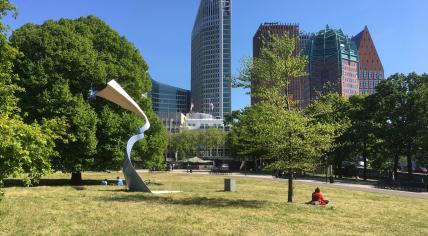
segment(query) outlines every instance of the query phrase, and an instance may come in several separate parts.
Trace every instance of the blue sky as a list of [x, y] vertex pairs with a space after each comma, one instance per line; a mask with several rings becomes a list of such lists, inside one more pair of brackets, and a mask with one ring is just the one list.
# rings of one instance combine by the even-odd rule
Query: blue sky
[[[367, 24], [384, 66], [386, 76], [399, 72], [406, 73], [413, 72], [428, 73], [428, 0], [360, 0], [356, 1], [336, 0], [327, 0], [323, 1], [315, 0], [298, 1], [280, 0], [233, 0], [232, 17], [232, 66], [234, 75], [239, 71], [241, 58], [252, 55], [252, 37], [261, 23], [268, 22], [298, 23], [304, 32], [317, 32], [328, 24], [334, 28], [341, 28], [348, 36], [356, 35]], [[100, 17], [138, 48], [150, 67], [149, 71], [153, 78], [159, 81], [176, 86], [190, 89], [190, 37], [196, 13], [200, 0], [61, 0], [12, 0], [13, 4], [18, 7], [19, 15], [15, 21], [7, 17], [6, 22], [14, 29], [19, 27], [26, 23], [32, 23], [39, 24], [48, 19], [75, 18], [82, 16], [93, 15]], [[232, 106], [234, 110], [247, 106], [250, 102], [249, 96], [243, 90], [233, 89]]]

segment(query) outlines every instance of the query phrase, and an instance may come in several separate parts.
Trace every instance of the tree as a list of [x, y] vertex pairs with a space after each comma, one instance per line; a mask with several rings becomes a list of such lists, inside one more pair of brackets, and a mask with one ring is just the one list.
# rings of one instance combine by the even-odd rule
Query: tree
[[110, 79], [116, 79], [145, 111], [151, 121], [151, 129], [147, 132], [144, 141], [137, 143], [132, 157], [144, 155], [146, 164], [163, 163], [163, 159], [159, 158], [166, 147], [166, 133], [160, 122], [159, 118], [152, 113], [150, 101], [141, 95], [150, 90], [151, 85], [147, 71], [147, 65], [136, 48], [123, 37], [109, 27], [106, 23], [95, 17], [89, 16], [74, 20], [62, 19], [58, 21], [48, 20], [41, 25], [27, 24], [16, 30], [11, 37], [12, 44], [23, 52], [23, 56], [15, 60], [16, 67], [15, 71], [22, 79], [19, 84], [27, 91], [20, 94], [24, 113], [28, 113], [27, 121], [66, 116], [69, 127], [67, 131], [73, 137], [69, 143], [59, 144], [57, 149], [61, 158], [54, 161], [55, 169], [71, 173], [75, 184], [81, 183], [81, 172], [87, 170], [103, 170], [108, 168], [115, 169], [119, 167], [124, 154], [124, 149], [127, 139], [136, 132], [137, 128], [142, 126], [144, 121], [115, 105], [101, 99], [91, 102], [86, 101], [86, 94], [91, 87], [102, 89]]
[[348, 129], [351, 125], [351, 121], [349, 114], [350, 105], [349, 100], [336, 93], [328, 93], [328, 94], [321, 96], [310, 104], [304, 111], [307, 116], [311, 117], [312, 120], [319, 123], [332, 126], [334, 129], [334, 134], [335, 140], [332, 149], [326, 154], [327, 160], [327, 164], [331, 163], [331, 164], [335, 165], [340, 178], [341, 176], [342, 164], [343, 160], [352, 158], [350, 141]]
[[422, 75], [412, 73], [408, 75], [396, 74], [391, 76], [386, 80], [381, 82], [377, 87], [377, 93], [370, 96], [370, 100], [375, 111], [375, 119], [378, 131], [376, 136], [382, 141], [381, 150], [384, 158], [383, 162], [389, 162], [395, 177], [397, 172], [400, 156], [406, 157], [409, 178], [412, 178], [412, 161], [419, 156], [425, 156], [427, 149], [425, 143], [428, 128], [427, 123], [427, 99], [427, 90], [428, 78], [426, 74]]
[[230, 112], [232, 113], [225, 114], [224, 119], [224, 126], [226, 127], [230, 127], [237, 123], [238, 122], [240, 117], [242, 113], [242, 110], [236, 110], [234, 111]]
[[[266, 134], [265, 138], [269, 152], [267, 160], [270, 162], [269, 168], [282, 170], [289, 169], [289, 186], [292, 190], [293, 178], [293, 172], [296, 170], [312, 170], [315, 166], [319, 165], [320, 161], [333, 147], [334, 135], [335, 128], [332, 124], [321, 123], [304, 116], [300, 111], [276, 111], [277, 115], [273, 115], [269, 122], [265, 130]], [[288, 201], [291, 202], [293, 197], [292, 191], [289, 191], [288, 197]]]
[[350, 108], [348, 112], [351, 120], [351, 124], [347, 131], [348, 142], [350, 143], [350, 150], [353, 155], [357, 156], [362, 157], [363, 161], [363, 178], [366, 182], [367, 176], [368, 160], [374, 159], [375, 148], [377, 145], [378, 140], [376, 137], [375, 130], [376, 126], [374, 120], [374, 116], [375, 110], [370, 101], [372, 101], [365, 96], [351, 96], [350, 99]]
[[188, 158], [189, 158], [189, 154], [194, 152], [197, 150], [198, 146], [198, 140], [195, 132], [194, 131], [184, 130], [183, 132], [177, 133], [172, 134], [171, 137], [169, 147], [170, 145], [170, 151], [178, 153], [177, 154], [177, 156], [178, 160], [182, 160]]
[[279, 36], [269, 33], [262, 41], [263, 44], [258, 57], [244, 59], [242, 68], [240, 72], [240, 76], [233, 80], [234, 87], [239, 87], [251, 89], [251, 95], [255, 101], [260, 102], [270, 103], [281, 109], [292, 109], [292, 101], [289, 92], [288, 87], [292, 78], [298, 78], [306, 75], [307, 58], [299, 55], [300, 52], [296, 52], [296, 43], [298, 43], [298, 38], [289, 37], [288, 35]]
[[247, 88], [251, 88], [251, 95], [257, 103], [244, 111], [238, 122], [234, 127], [232, 137], [238, 147], [240, 155], [253, 155], [259, 158], [265, 159], [270, 169], [287, 169], [289, 173], [288, 201], [292, 203], [293, 193], [293, 172], [298, 169], [304, 169], [313, 168], [331, 147], [333, 132], [332, 127], [315, 121], [305, 116], [299, 111], [293, 110], [293, 105], [288, 92], [288, 87], [291, 78], [297, 78], [305, 75], [306, 58], [299, 56], [299, 52], [295, 52], [296, 39], [286, 36], [276, 36], [270, 33], [263, 43], [260, 56], [246, 61], [240, 77], [235, 79], [235, 86]]
[[241, 114], [237, 123], [233, 125], [233, 128], [229, 134], [228, 141], [229, 141], [232, 155], [245, 161], [253, 161], [255, 170], [261, 165], [261, 160], [265, 157], [263, 156], [267, 151], [266, 146], [263, 142], [263, 137], [260, 136], [262, 127], [269, 118], [271, 118], [271, 110], [265, 108], [267, 107], [254, 105], [244, 109]]
[[170, 151], [177, 152], [177, 156], [179, 160], [182, 160], [188, 158], [195, 152], [203, 153], [203, 155], [213, 156], [214, 155], [219, 155], [220, 148], [224, 148], [226, 141], [226, 133], [225, 131], [213, 128], [206, 130], [185, 130], [178, 133], [173, 134], [170, 141]]
[[[10, 45], [6, 38], [8, 27], [2, 24], [1, 18], [12, 12], [16, 17], [16, 11], [9, 1], [2, 0], [0, 6], [0, 141], [0, 188], [4, 179], [10, 176], [16, 176], [24, 172], [28, 174], [25, 183], [28, 184], [35, 182], [42, 176], [51, 170], [50, 159], [56, 157], [58, 153], [54, 150], [55, 146], [55, 140], [62, 139], [66, 126], [63, 119], [54, 119], [50, 120], [42, 119], [40, 123], [34, 122], [30, 124], [26, 124], [20, 115], [20, 109], [18, 105], [19, 100], [15, 94], [25, 91], [15, 83], [21, 79], [13, 72], [13, 61], [19, 54], [18, 50]], [[0, 197], [4, 194], [0, 190]]]

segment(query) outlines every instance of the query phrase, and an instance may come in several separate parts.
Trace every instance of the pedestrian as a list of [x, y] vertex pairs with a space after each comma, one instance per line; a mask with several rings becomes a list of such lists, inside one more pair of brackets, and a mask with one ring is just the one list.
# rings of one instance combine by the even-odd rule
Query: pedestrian
[[119, 186], [123, 186], [123, 181], [118, 175], [117, 177], [116, 184]]

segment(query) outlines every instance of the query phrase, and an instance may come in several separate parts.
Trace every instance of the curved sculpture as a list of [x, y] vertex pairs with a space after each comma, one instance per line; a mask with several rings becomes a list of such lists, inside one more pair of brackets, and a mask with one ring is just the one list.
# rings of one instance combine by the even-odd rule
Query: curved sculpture
[[112, 102], [122, 107], [123, 108], [133, 112], [138, 115], [146, 121], [145, 125], [137, 130], [137, 134], [131, 137], [128, 141], [122, 170], [126, 180], [127, 191], [151, 192], [150, 190], [136, 171], [131, 161], [131, 153], [133, 145], [138, 141], [144, 138], [144, 132], [150, 128], [150, 124], [148, 118], [139, 106], [115, 80], [108, 81], [107, 87], [100, 91], [96, 93], [96, 95]]

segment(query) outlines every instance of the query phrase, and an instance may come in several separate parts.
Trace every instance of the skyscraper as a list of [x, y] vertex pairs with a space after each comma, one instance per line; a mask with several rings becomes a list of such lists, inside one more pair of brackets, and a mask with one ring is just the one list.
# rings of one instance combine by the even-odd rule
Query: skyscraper
[[373, 41], [367, 26], [365, 26], [363, 30], [351, 39], [355, 42], [358, 49], [359, 61], [359, 86], [360, 94], [372, 94], [376, 92], [375, 88], [380, 81], [384, 79], [384, 70]]
[[231, 0], [201, 0], [192, 33], [191, 60], [191, 88], [192, 102], [194, 106], [194, 111], [211, 114], [214, 116], [223, 118], [224, 115], [231, 112], [231, 16]]
[[358, 66], [359, 62], [358, 53], [355, 43], [340, 30], [334, 30], [327, 26], [326, 28], [318, 32], [311, 40], [309, 47], [309, 67], [310, 73], [311, 99], [315, 99], [322, 94], [329, 92], [336, 92], [345, 97], [348, 97], [359, 94]]
[[[299, 28], [299, 25], [295, 24], [269, 23], [263, 23], [258, 29], [256, 33], [253, 38], [253, 57], [258, 57], [263, 46], [263, 40], [267, 39], [269, 33], [279, 36], [287, 35], [291, 37], [296, 37], [300, 40], [296, 44], [294, 54], [299, 55], [297, 54], [303, 55], [308, 42], [310, 41], [310, 35], [302, 33]], [[288, 90], [289, 96], [292, 101], [295, 107], [300, 108], [304, 108], [309, 105], [310, 99], [309, 80], [309, 76], [294, 78], [289, 78], [290, 82], [288, 86]], [[256, 102], [252, 96], [251, 100], [252, 104]], [[254, 86], [258, 86], [255, 83]]]

